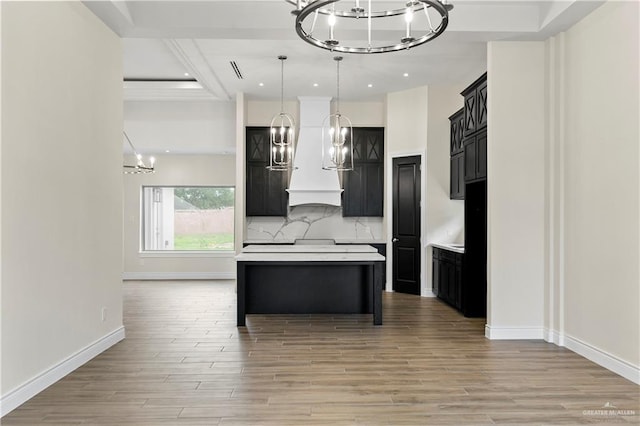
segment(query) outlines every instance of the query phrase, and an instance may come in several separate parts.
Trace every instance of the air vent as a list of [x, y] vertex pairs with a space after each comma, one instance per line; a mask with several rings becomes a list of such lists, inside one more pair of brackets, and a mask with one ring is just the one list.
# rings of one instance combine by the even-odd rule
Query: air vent
[[243, 79], [243, 76], [236, 62], [234, 61], [230, 61], [231, 66], [235, 73], [238, 79]]

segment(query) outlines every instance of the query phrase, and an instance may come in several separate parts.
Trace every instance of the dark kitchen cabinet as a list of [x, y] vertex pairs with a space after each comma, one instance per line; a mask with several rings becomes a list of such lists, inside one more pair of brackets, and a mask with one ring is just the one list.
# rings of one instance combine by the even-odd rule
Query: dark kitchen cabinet
[[288, 195], [286, 191], [289, 180], [289, 173], [281, 171], [270, 171], [266, 168], [269, 164], [269, 127], [246, 127], [246, 216], [287, 216]]
[[432, 270], [433, 291], [436, 296], [462, 313], [465, 317], [486, 317], [486, 280], [482, 274], [486, 274], [486, 266], [483, 270], [481, 264], [473, 254], [469, 255], [465, 247], [465, 253], [460, 253], [442, 248], [433, 247]]
[[487, 126], [487, 74], [485, 73], [465, 89], [461, 93], [464, 98], [464, 115], [463, 136], [466, 137]]
[[451, 157], [450, 162], [450, 199], [464, 200], [465, 194], [465, 159], [464, 152], [461, 152]]
[[465, 178], [464, 159], [463, 130], [464, 126], [464, 108], [462, 108], [449, 117], [450, 125], [450, 199], [464, 200]]
[[478, 180], [482, 180], [486, 179], [487, 167], [487, 137], [486, 130], [482, 130], [473, 136], [465, 139], [464, 142], [464, 179], [466, 183]]
[[452, 156], [463, 151], [463, 140], [464, 118], [464, 108], [462, 108], [449, 117], [450, 123], [450, 153]]
[[342, 196], [343, 206], [343, 216], [348, 217], [376, 216], [383, 217], [384, 175], [384, 128], [374, 127], [353, 128], [354, 158], [354, 170], [342, 172], [342, 180], [344, 191]]
[[433, 267], [432, 272], [434, 291], [437, 297], [446, 302], [458, 310], [462, 310], [463, 280], [463, 254], [444, 249], [433, 247]]

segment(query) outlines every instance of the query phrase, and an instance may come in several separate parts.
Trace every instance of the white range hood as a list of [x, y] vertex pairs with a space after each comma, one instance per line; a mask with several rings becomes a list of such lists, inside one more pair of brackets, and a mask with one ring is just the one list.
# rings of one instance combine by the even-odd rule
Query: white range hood
[[299, 97], [300, 107], [300, 117], [298, 141], [295, 154], [294, 163], [295, 168], [292, 172], [289, 189], [289, 205], [293, 206], [305, 204], [321, 204], [337, 206], [341, 206], [341, 196], [342, 190], [339, 183], [338, 172], [334, 170], [323, 170], [322, 165], [322, 127], [323, 121], [330, 113], [330, 97]]

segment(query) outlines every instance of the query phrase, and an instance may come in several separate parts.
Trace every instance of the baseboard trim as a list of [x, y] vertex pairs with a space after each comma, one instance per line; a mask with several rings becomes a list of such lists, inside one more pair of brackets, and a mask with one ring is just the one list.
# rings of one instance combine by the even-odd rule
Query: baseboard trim
[[32, 379], [4, 395], [0, 399], [0, 417], [4, 416], [59, 380], [78, 368], [98, 355], [125, 338], [125, 328], [122, 326], [94, 342], [57, 364], [41, 373]]
[[123, 272], [122, 277], [123, 280], [229, 280], [236, 279], [236, 272]]
[[545, 336], [544, 329], [540, 327], [492, 327], [488, 325], [485, 325], [485, 337], [491, 340], [543, 340]]
[[635, 383], [640, 385], [640, 367], [632, 364], [604, 351], [578, 339], [565, 334], [563, 337], [565, 347], [576, 353], [605, 368]]
[[545, 329], [544, 334], [545, 332], [545, 335], [544, 340], [550, 343], [552, 343], [558, 346], [564, 346], [564, 336], [555, 330]]

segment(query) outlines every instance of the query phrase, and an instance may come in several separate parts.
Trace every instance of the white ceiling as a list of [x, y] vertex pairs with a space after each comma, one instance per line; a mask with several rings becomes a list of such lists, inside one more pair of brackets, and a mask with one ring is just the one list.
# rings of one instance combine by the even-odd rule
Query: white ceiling
[[[277, 55], [288, 55], [285, 65], [285, 98], [309, 95], [336, 96], [336, 70], [332, 52], [313, 47], [299, 39], [294, 28], [293, 6], [283, 0], [148, 1], [84, 1], [85, 5], [90, 9], [123, 39], [124, 56], [123, 60], [124, 74], [125, 80], [125, 101], [182, 101], [186, 100], [232, 102], [239, 91], [249, 99], [280, 99], [280, 62]], [[406, 51], [369, 55], [345, 54], [340, 67], [340, 95], [342, 100], [380, 100], [387, 93], [425, 85], [470, 83], [486, 70], [486, 42], [496, 40], [543, 40], [569, 27], [604, 2], [600, 0], [558, 0], [538, 1], [516, 0], [450, 0], [454, 7], [449, 16], [449, 25], [445, 33], [435, 40]], [[237, 79], [229, 61], [236, 61], [244, 79]], [[390, 0], [372, 0], [382, 5]], [[196, 79], [190, 82], [174, 81], [186, 79]]]

